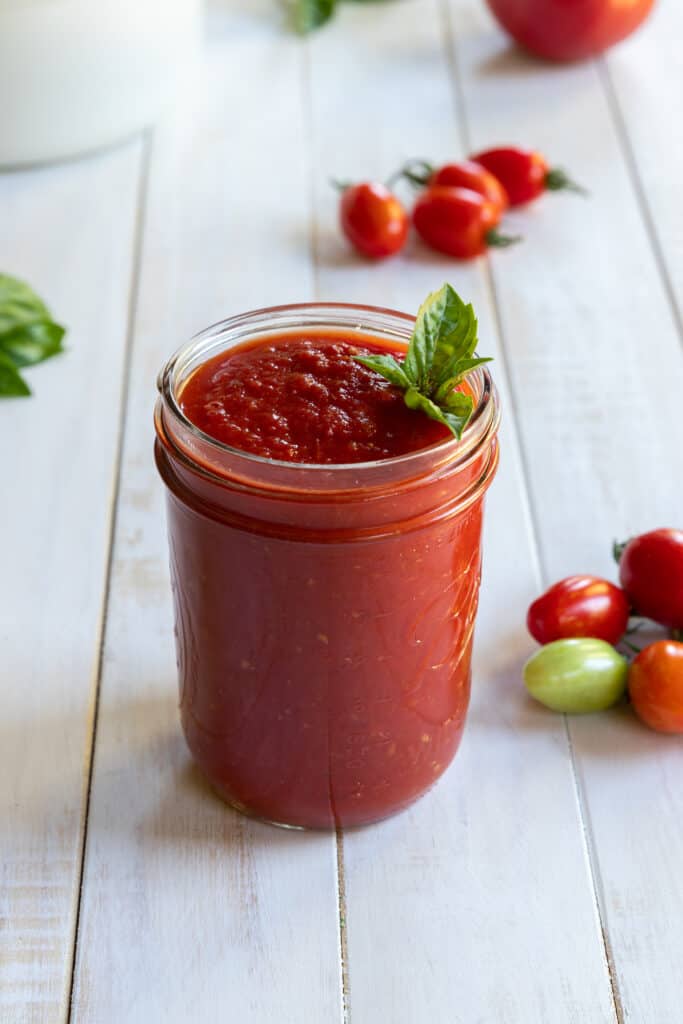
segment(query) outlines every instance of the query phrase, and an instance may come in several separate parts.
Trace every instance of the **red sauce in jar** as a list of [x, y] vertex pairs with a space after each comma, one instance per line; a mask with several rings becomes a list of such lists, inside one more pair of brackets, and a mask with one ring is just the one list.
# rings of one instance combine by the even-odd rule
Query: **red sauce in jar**
[[[325, 828], [366, 824], [400, 810], [426, 791], [443, 773], [458, 749], [469, 699], [471, 648], [480, 577], [483, 496], [497, 465], [496, 415], [466, 459], [442, 455], [450, 436], [441, 425], [405, 407], [401, 393], [349, 357], [361, 351], [402, 351], [390, 341], [331, 330], [304, 336], [269, 334], [205, 360], [181, 385], [176, 399], [188, 419], [206, 435], [240, 450], [280, 461], [259, 462], [191, 435], [163, 396], [157, 408], [157, 463], [168, 490], [168, 513], [183, 728], [192, 754], [217, 791], [237, 809], [276, 823]], [[413, 452], [409, 463], [391, 458]]]
[[[343, 335], [323, 335], [302, 337], [272, 336], [265, 342], [256, 341], [220, 354], [201, 365], [184, 385], [179, 402], [187, 417], [207, 435], [228, 445], [267, 458], [311, 464], [346, 464], [394, 457], [435, 444], [450, 436], [445, 426], [407, 408], [401, 392], [381, 376], [352, 357], [393, 350], [378, 344], [357, 344]], [[393, 353], [402, 358], [404, 351], [396, 346]]]

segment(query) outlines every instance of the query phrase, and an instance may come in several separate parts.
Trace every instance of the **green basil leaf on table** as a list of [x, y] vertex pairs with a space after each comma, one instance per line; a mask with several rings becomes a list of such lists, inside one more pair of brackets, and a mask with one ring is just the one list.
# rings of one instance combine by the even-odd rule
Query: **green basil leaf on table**
[[21, 368], [34, 365], [63, 352], [62, 342], [65, 332], [64, 328], [53, 320], [49, 310], [43, 301], [26, 283], [7, 274], [0, 274], [0, 397], [27, 396], [32, 392], [19, 372]]
[[0, 335], [23, 324], [45, 319], [50, 319], [49, 311], [37, 294], [25, 283], [11, 276], [0, 273]]
[[60, 325], [48, 320], [25, 325], [0, 335], [0, 352], [11, 358], [17, 367], [23, 367], [37, 364], [63, 351], [62, 340], [65, 333], [64, 328]]
[[294, 29], [301, 34], [305, 34], [321, 26], [331, 18], [336, 7], [337, 0], [295, 0], [292, 6], [292, 21]]
[[0, 396], [5, 397], [23, 397], [31, 394], [30, 389], [17, 369], [11, 359], [0, 352]]
[[[291, 19], [294, 29], [301, 34], [306, 34], [321, 26], [331, 19], [336, 9], [339, 0], [290, 0], [289, 5], [291, 12]], [[347, 0], [351, 2], [367, 5], [371, 3], [379, 3], [383, 0]]]

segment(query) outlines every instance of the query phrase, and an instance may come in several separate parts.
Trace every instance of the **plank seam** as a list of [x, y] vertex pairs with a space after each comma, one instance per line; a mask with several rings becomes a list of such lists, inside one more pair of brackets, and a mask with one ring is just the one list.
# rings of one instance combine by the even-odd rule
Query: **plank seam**
[[309, 176], [308, 185], [310, 212], [309, 246], [311, 259], [313, 283], [313, 296], [315, 300], [319, 300], [319, 230], [317, 214], [316, 171], [317, 166], [315, 140], [313, 102], [312, 72], [310, 48], [312, 44], [308, 39], [302, 42], [301, 78], [303, 117], [302, 116], [306, 144], [309, 160]]
[[339, 944], [340, 952], [342, 993], [342, 1016], [343, 1024], [350, 1024], [350, 985], [347, 928], [346, 883], [345, 877], [343, 831], [339, 827], [336, 832], [336, 852], [338, 908]]
[[624, 1009], [619, 988], [614, 956], [606, 923], [604, 900], [602, 896], [602, 877], [596, 861], [595, 846], [589, 822], [588, 806], [580, 776], [573, 743], [570, 723], [567, 715], [563, 715], [567, 740], [571, 762], [575, 795], [583, 835], [585, 850], [595, 898], [596, 908], [612, 995], [617, 1024], [624, 1024], [625, 1020]]
[[[483, 268], [483, 276], [493, 316], [494, 330], [500, 347], [502, 371], [501, 376], [505, 382], [512, 410], [511, 420], [513, 427], [514, 448], [521, 470], [524, 510], [534, 562], [534, 575], [540, 587], [544, 575], [539, 542], [540, 532], [531, 495], [530, 473], [518, 426], [521, 421], [512, 379], [499, 302], [490, 258], [486, 256]], [[440, 4], [446, 42], [446, 57], [454, 89], [454, 106], [459, 127], [460, 140], [469, 153], [470, 146], [469, 127], [466, 114], [465, 92], [458, 64], [455, 58], [455, 33], [453, 28], [448, 0], [440, 0]]]
[[[301, 84], [302, 116], [309, 167], [308, 191], [309, 195], [310, 218], [309, 245], [312, 269], [314, 300], [320, 300], [319, 271], [319, 232], [317, 212], [316, 172], [317, 168], [314, 123], [311, 50], [311, 42], [306, 40], [301, 43]], [[336, 864], [337, 926], [338, 935], [339, 973], [341, 992], [341, 1024], [350, 1024], [350, 978], [347, 933], [347, 908], [344, 857], [344, 845], [343, 830], [338, 827], [335, 834]]]
[[683, 346], [683, 313], [677, 299], [672, 277], [669, 271], [664, 251], [651, 207], [648, 201], [644, 182], [640, 172], [621, 106], [607, 60], [602, 56], [596, 62], [599, 77], [606, 96], [608, 107], [614, 123], [617, 136], [645, 230], [673, 317], [681, 345]]
[[[486, 257], [484, 273], [492, 307], [495, 329], [501, 354], [502, 372], [511, 404], [515, 450], [519, 460], [526, 515], [530, 526], [530, 539], [537, 577], [541, 582], [547, 579], [540, 541], [540, 531], [534, 504], [529, 467], [520, 429], [521, 419], [514, 390], [499, 297], [490, 258]], [[563, 716], [573, 787], [592, 893], [594, 907], [600, 930], [605, 967], [609, 981], [616, 1024], [624, 1024], [623, 1006], [618, 986], [613, 954], [606, 925], [603, 904], [600, 896], [601, 878], [595, 855], [594, 842], [589, 826], [585, 799], [578, 777], [578, 769], [567, 716]], [[456, 56], [456, 36], [452, 21], [449, 0], [440, 0], [440, 4], [446, 44], [446, 57], [454, 92], [454, 100], [461, 141], [469, 153], [471, 146], [464, 85]]]
[[99, 639], [90, 724], [90, 742], [86, 750], [85, 783], [84, 789], [75, 919], [72, 936], [72, 949], [69, 967], [68, 997], [64, 1019], [66, 1024], [72, 1019], [85, 873], [86, 854], [99, 715], [101, 684], [103, 672], [114, 551], [126, 427], [134, 332], [139, 292], [139, 284], [153, 132], [148, 129], [143, 135], [134, 226], [126, 338], [121, 376], [121, 395], [118, 414], [118, 437], [113, 472], [107, 554], [99, 629]]

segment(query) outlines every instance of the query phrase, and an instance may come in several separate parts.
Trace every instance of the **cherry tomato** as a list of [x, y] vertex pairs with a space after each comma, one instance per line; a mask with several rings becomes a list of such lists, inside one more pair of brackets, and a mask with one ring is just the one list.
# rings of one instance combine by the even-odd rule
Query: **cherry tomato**
[[409, 227], [409, 217], [399, 199], [383, 185], [378, 183], [363, 183], [343, 188], [340, 204], [340, 222], [345, 235], [358, 251], [373, 258], [383, 258], [397, 253], [405, 244]]
[[683, 734], [683, 643], [663, 640], [646, 647], [638, 654], [631, 665], [628, 684], [631, 701], [638, 716], [650, 727], [661, 732]]
[[675, 630], [683, 630], [683, 531], [672, 529], [659, 529], [630, 539], [620, 552], [619, 567], [620, 581], [629, 598], [636, 613]]
[[488, 0], [489, 6], [501, 25], [521, 45], [538, 56], [557, 61], [565, 61], [585, 58], [600, 52], [631, 34], [643, 21], [651, 11], [655, 0]]
[[481, 165], [469, 159], [436, 167], [422, 160], [414, 160], [405, 164], [399, 175], [409, 180], [412, 184], [422, 186], [445, 186], [466, 188], [478, 193], [498, 207], [501, 214], [506, 210], [509, 204], [507, 195], [499, 180]]
[[460, 259], [468, 259], [480, 255], [490, 246], [503, 246], [517, 240], [497, 233], [495, 229], [500, 220], [500, 210], [496, 205], [471, 189], [441, 186], [427, 188], [418, 198], [413, 211], [413, 220], [420, 237], [432, 248]]
[[527, 617], [527, 626], [530, 633], [539, 643], [544, 644], [563, 638], [576, 637], [595, 637], [616, 645], [626, 631], [629, 615], [629, 603], [623, 591], [609, 581], [590, 576], [573, 576], [560, 581], [550, 588], [530, 606]]
[[529, 151], [514, 147], [500, 147], [484, 151], [471, 157], [472, 161], [480, 164], [498, 179], [506, 192], [511, 206], [523, 205], [538, 197], [547, 190], [556, 191], [566, 189], [582, 193], [586, 191], [576, 184], [560, 168], [551, 168], [543, 155], [536, 151]]
[[611, 645], [602, 640], [593, 638], [573, 638], [558, 640], [544, 646], [529, 659], [524, 668], [524, 681], [529, 694], [550, 709], [567, 713], [585, 713], [607, 709], [619, 700], [625, 691], [628, 672], [628, 663]]

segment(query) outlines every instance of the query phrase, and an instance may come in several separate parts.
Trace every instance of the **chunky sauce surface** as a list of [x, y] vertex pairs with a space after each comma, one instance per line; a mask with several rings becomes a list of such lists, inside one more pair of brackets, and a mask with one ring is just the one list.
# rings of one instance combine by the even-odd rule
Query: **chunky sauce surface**
[[277, 460], [313, 464], [339, 464], [372, 461], [403, 455], [433, 445], [450, 437], [447, 428], [406, 406], [401, 392], [375, 372], [355, 361], [352, 356], [382, 352], [402, 357], [404, 351], [363, 340], [360, 344], [344, 334], [328, 333], [302, 336], [274, 335], [219, 354], [201, 365], [186, 382], [180, 394], [180, 404], [187, 418], [209, 436], [236, 449]]

